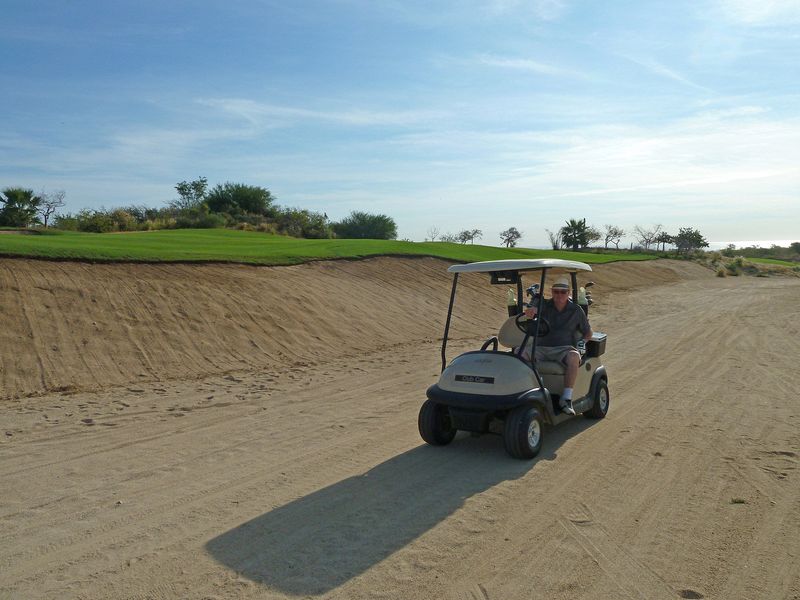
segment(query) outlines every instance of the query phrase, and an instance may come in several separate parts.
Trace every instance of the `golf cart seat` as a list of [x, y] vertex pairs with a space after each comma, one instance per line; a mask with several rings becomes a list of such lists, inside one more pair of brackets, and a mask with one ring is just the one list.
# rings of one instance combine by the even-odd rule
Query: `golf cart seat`
[[545, 375], [564, 375], [566, 370], [565, 366], [562, 363], [553, 361], [541, 361], [536, 363], [536, 366], [540, 374]]
[[520, 346], [524, 339], [525, 335], [516, 325], [514, 316], [507, 319], [502, 325], [497, 336], [499, 344], [507, 348], [515, 348]]

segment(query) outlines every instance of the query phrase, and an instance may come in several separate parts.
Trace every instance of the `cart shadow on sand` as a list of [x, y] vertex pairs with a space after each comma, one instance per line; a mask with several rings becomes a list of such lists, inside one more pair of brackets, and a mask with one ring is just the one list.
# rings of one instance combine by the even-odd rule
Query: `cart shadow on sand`
[[592, 426], [596, 421], [579, 418], [570, 420], [550, 430], [541, 453], [534, 461], [511, 460], [503, 451], [502, 438], [488, 435], [475, 439], [461, 433], [450, 447], [439, 448], [423, 445], [387, 460], [361, 475], [348, 478], [263, 514], [212, 539], [204, 546], [211, 556], [226, 567], [255, 582], [291, 595], [313, 595], [329, 592], [371, 568], [436, 526], [458, 510], [468, 499], [506, 481], [516, 480], [535, 470], [538, 461], [555, 459], [559, 448], [567, 440]]

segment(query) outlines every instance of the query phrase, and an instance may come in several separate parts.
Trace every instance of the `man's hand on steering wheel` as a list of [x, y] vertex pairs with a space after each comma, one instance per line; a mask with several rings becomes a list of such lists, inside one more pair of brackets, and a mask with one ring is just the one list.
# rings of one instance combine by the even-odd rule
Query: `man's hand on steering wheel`
[[[535, 328], [536, 317], [535, 316], [535, 309], [528, 308], [524, 313], [521, 313], [515, 317], [515, 325], [521, 332], [527, 334], [530, 332], [532, 335], [536, 329], [531, 330], [528, 328], [532, 327]], [[538, 324], [538, 336], [544, 336], [548, 334], [551, 329], [547, 320], [541, 317]], [[529, 312], [532, 312], [534, 316], [529, 316]]]

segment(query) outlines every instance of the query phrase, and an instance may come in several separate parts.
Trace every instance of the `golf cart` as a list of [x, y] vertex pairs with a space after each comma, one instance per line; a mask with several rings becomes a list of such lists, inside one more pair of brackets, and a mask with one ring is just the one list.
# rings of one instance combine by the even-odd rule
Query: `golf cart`
[[[592, 271], [590, 266], [582, 262], [553, 259], [516, 259], [453, 265], [448, 270], [454, 276], [441, 352], [442, 371], [438, 382], [428, 388], [426, 401], [420, 409], [418, 421], [420, 434], [425, 442], [437, 446], [449, 444], [460, 429], [475, 434], [492, 433], [502, 435], [507, 453], [516, 458], [533, 458], [541, 450], [544, 424], [555, 425], [573, 417], [561, 411], [558, 401], [564, 386], [564, 365], [556, 362], [537, 362], [533, 359], [538, 338], [547, 333], [548, 324], [544, 318], [527, 319], [524, 313], [522, 273], [540, 271], [539, 283], [529, 290], [538, 315], [542, 315], [543, 295], [548, 271], [554, 270], [571, 278], [572, 301], [577, 303], [577, 271]], [[509, 290], [509, 317], [502, 325], [497, 336], [490, 337], [479, 350], [464, 352], [447, 364], [446, 349], [459, 275], [463, 273], [487, 273], [493, 285], [516, 286], [516, 299]], [[592, 339], [586, 343], [574, 389], [574, 413], [597, 419], [605, 417], [609, 407], [608, 376], [600, 358], [605, 351], [606, 334], [594, 333]]]

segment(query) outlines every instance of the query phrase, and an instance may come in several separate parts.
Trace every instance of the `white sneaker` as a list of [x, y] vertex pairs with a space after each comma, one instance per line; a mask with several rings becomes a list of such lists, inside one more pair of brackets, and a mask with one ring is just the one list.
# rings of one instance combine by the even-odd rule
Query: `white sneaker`
[[576, 413], [572, 406], [571, 400], [561, 398], [559, 404], [562, 411], [563, 412], [570, 415], [576, 415]]

